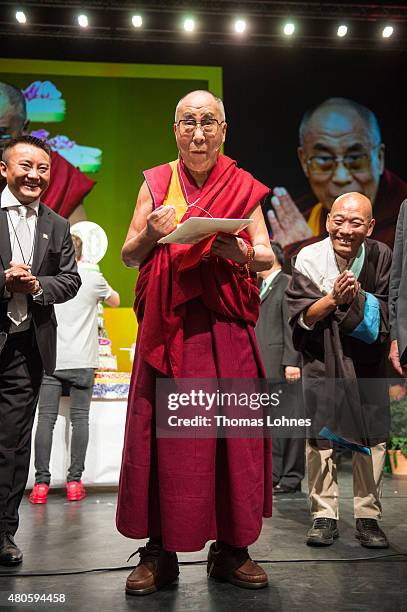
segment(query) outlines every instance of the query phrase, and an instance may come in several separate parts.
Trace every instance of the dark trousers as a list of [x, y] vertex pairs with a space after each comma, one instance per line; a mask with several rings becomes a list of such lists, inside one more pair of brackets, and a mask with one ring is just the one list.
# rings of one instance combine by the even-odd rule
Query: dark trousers
[[44, 483], [49, 484], [51, 477], [49, 466], [52, 445], [53, 431], [58, 415], [61, 394], [70, 396], [70, 417], [72, 425], [71, 452], [71, 462], [68, 472], [67, 481], [80, 481], [84, 467], [89, 434], [89, 412], [94, 382], [94, 369], [88, 368], [76, 369], [56, 370], [52, 376], [44, 376], [41, 388], [38, 409], [38, 421], [35, 439], [35, 484]]
[[32, 327], [30, 330], [9, 335], [5, 345], [0, 355], [0, 532], [7, 532], [13, 534], [17, 531], [19, 520], [18, 511], [24, 492], [29, 470], [31, 443], [31, 434], [39, 391], [43, 374], [43, 367]]
[[301, 482], [304, 477], [305, 469], [305, 441], [303, 438], [295, 439], [273, 438], [272, 445], [273, 485], [280, 484], [294, 489], [300, 486]]

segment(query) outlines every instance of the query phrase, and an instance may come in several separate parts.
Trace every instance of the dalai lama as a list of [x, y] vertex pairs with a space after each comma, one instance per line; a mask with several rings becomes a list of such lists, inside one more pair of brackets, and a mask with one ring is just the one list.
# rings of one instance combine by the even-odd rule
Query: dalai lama
[[[254, 328], [259, 310], [259, 295], [256, 283], [256, 272], [271, 268], [274, 259], [260, 205], [269, 190], [228, 157], [219, 153], [225, 138], [227, 126], [222, 101], [207, 91], [193, 91], [177, 104], [174, 129], [180, 159], [146, 171], [131, 224], [122, 251], [123, 260], [127, 266], [140, 268], [136, 290], [135, 309], [139, 324], [138, 339], [130, 392], [118, 499], [117, 526], [121, 533], [132, 539], [149, 538], [147, 545], [139, 549], [140, 562], [127, 579], [126, 592], [133, 595], [149, 594], [176, 580], [179, 572], [177, 553], [202, 550], [208, 540], [215, 540], [209, 548], [208, 575], [245, 588], [260, 588], [268, 585], [267, 574], [250, 558], [247, 547], [257, 540], [262, 526], [262, 516], [271, 516], [271, 449], [269, 439], [180, 439], [156, 437], [155, 428], [156, 404], [155, 391], [157, 378], [257, 378], [264, 375], [255, 339]], [[194, 217], [252, 218], [251, 228], [238, 236], [222, 234], [196, 245], [157, 245], [157, 241], [171, 232], [179, 221]]]

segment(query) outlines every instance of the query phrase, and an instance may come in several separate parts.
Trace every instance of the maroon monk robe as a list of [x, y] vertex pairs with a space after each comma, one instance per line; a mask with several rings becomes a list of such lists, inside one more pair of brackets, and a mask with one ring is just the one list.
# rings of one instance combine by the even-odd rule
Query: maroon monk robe
[[[47, 206], [62, 216], [68, 218], [94, 186], [95, 182], [89, 178], [55, 151], [51, 151], [51, 177], [49, 187], [41, 199]], [[0, 193], [7, 183], [0, 178]]]
[[92, 189], [96, 183], [56, 152], [51, 151], [51, 179], [50, 184], [42, 199], [43, 202], [63, 217], [68, 218], [85, 197]]
[[[180, 439], [156, 438], [155, 427], [155, 386], [157, 377], [169, 376], [184, 378], [257, 378], [264, 375], [254, 333], [254, 326], [258, 316], [259, 300], [255, 274], [248, 276], [238, 264], [213, 256], [205, 256], [196, 269], [179, 272], [178, 267], [189, 245], [158, 245], [141, 267], [136, 289], [135, 309], [140, 323], [129, 399], [117, 511], [117, 528], [126, 536], [136, 539], [161, 535], [165, 549], [182, 552], [201, 550], [208, 540], [218, 539], [235, 546], [247, 546], [257, 540], [261, 530], [263, 516], [271, 516], [271, 445], [269, 439]], [[201, 197], [197, 205], [216, 217], [240, 218], [248, 215], [267, 193], [267, 188], [225, 156], [221, 155], [202, 189], [198, 190], [184, 169], [180, 168], [190, 203]], [[156, 207], [164, 201], [172, 170], [165, 165], [145, 172], [145, 176]], [[183, 218], [207, 215], [201, 209], [192, 206]]]

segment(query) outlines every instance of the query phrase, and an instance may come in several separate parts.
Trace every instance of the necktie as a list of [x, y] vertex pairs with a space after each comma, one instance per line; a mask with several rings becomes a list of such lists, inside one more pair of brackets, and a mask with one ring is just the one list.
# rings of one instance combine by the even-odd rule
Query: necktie
[[[18, 222], [15, 228], [15, 233], [12, 254], [12, 261], [15, 263], [22, 263], [29, 264], [32, 248], [31, 235], [27, 220], [27, 207], [23, 205], [18, 206], [19, 217]], [[25, 294], [15, 293], [9, 302], [8, 307], [8, 316], [16, 326], [19, 326], [23, 321], [27, 319], [27, 298]]]

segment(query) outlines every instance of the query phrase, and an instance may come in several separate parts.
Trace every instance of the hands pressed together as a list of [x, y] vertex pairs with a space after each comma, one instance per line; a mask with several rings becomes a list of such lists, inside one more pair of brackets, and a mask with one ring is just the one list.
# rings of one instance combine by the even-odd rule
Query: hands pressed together
[[331, 294], [337, 306], [345, 304], [351, 304], [358, 292], [360, 285], [355, 276], [354, 273], [348, 270], [346, 270], [338, 276], [336, 280]]
[[40, 289], [40, 284], [37, 278], [31, 274], [31, 270], [29, 266], [23, 263], [17, 264], [11, 261], [10, 266], [5, 272], [5, 285], [7, 290], [11, 293], [34, 294]]

